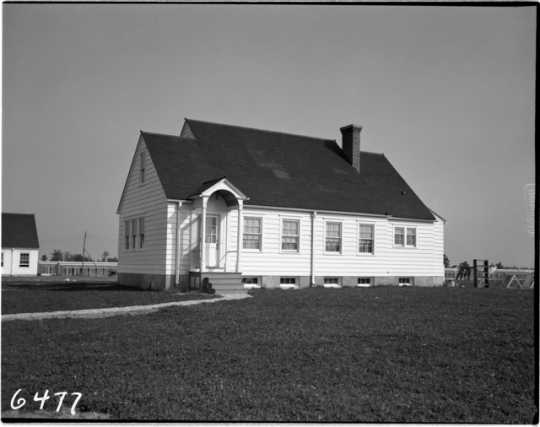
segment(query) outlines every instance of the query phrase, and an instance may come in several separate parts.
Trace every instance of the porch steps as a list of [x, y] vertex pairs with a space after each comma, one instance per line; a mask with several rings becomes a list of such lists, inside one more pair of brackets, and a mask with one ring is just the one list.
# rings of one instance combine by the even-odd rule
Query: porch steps
[[230, 292], [231, 291], [242, 291], [244, 290], [242, 282], [242, 273], [209, 272], [204, 272], [201, 276], [203, 280], [207, 277], [212, 286], [212, 288], [215, 289], [216, 293], [220, 293], [220, 291]]

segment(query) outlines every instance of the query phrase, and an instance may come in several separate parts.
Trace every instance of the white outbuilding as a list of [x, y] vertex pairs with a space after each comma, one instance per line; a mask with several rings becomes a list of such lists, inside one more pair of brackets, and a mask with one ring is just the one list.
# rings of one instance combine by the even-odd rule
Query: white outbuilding
[[35, 218], [34, 214], [6, 213], [2, 213], [2, 242], [1, 265], [1, 272], [2, 276], [33, 276], [37, 275], [38, 269], [39, 243]]

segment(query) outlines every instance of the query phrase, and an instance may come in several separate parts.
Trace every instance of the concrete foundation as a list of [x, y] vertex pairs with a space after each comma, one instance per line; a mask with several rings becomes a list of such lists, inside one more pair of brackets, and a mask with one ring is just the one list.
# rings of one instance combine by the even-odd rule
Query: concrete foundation
[[175, 275], [168, 275], [132, 273], [118, 273], [118, 284], [127, 286], [131, 286], [147, 290], [180, 290], [187, 289], [189, 280], [188, 275], [184, 275], [180, 276], [180, 282], [177, 286], [175, 283]]

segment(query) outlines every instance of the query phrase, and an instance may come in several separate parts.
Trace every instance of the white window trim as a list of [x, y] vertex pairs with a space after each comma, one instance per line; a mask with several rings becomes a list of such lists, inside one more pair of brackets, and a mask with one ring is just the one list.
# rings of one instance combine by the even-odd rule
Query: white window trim
[[[357, 223], [357, 239], [356, 244], [357, 248], [357, 255], [362, 256], [366, 256], [371, 257], [375, 255], [375, 251], [376, 227], [376, 223], [374, 222], [366, 221], [362, 220], [358, 220]], [[368, 225], [372, 226], [373, 232], [373, 245], [372, 252], [361, 252], [360, 249], [360, 226], [363, 225]]]
[[242, 233], [241, 251], [249, 253], [263, 253], [264, 235], [264, 218], [265, 217], [251, 214], [243, 214], [242, 219], [242, 227], [245, 227], [245, 218], [256, 218], [260, 219], [261, 228], [260, 237], [260, 249], [252, 248], [244, 248], [243, 245], [244, 237], [245, 233], [243, 228]]
[[[356, 283], [356, 287], [372, 287], [374, 284], [374, 278], [370, 276], [357, 276]], [[367, 284], [364, 283], [364, 284], [359, 283], [359, 279], [369, 279], [369, 283]]]
[[[331, 256], [339, 256], [343, 254], [343, 220], [324, 218], [323, 221], [323, 254]], [[328, 222], [338, 223], [342, 225], [340, 225], [340, 239], [341, 243], [340, 246], [340, 251], [326, 251], [327, 225]]]
[[[415, 225], [398, 225], [394, 224], [392, 230], [393, 231], [392, 236], [392, 243], [394, 248], [405, 249], [414, 249], [418, 248], [418, 227]], [[416, 243], [416, 245], [408, 245], [407, 242], [407, 229], [415, 229]], [[404, 232], [403, 237], [403, 245], [397, 245], [395, 242], [395, 236], [396, 228], [403, 228]]]
[[[148, 242], [148, 215], [145, 213], [135, 215], [131, 215], [123, 218], [124, 229], [122, 239], [123, 237], [122, 247], [124, 252], [140, 252], [144, 250]], [[144, 218], [144, 240], [142, 249], [140, 246], [140, 218]], [[125, 249], [125, 224], [127, 220], [129, 223], [129, 248]], [[137, 229], [137, 233], [135, 235], [135, 247], [133, 247], [132, 236], [133, 236], [132, 223], [133, 220], [135, 220]]]
[[[30, 268], [30, 252], [20, 252], [19, 255], [19, 264], [18, 268]], [[27, 265], [22, 265], [22, 256], [25, 255], [26, 255], [28, 260]]]
[[[279, 252], [289, 254], [299, 254], [301, 250], [301, 227], [302, 223], [300, 217], [288, 216], [280, 216], [279, 225], [280, 229], [279, 238]], [[298, 221], [298, 249], [294, 250], [295, 249], [283, 249], [282, 246], [283, 240], [282, 242], [283, 236], [283, 220]]]
[[[409, 227], [405, 227], [405, 237], [404, 244], [405, 242], [405, 247], [412, 248], [417, 248], [418, 242], [418, 237], [417, 228], [416, 226], [413, 226]], [[415, 231], [415, 245], [411, 245], [407, 244], [407, 233], [409, 229], [414, 229]]]

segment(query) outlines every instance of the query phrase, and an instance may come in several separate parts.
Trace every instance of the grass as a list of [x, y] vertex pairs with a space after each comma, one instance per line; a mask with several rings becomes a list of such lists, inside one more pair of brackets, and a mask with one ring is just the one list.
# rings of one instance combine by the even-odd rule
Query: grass
[[423, 288], [368, 288], [364, 289], [310, 289], [295, 291], [258, 291], [252, 299], [186, 308], [173, 308], [147, 315], [90, 320], [53, 320], [37, 322], [9, 322], [2, 325], [2, 410], [9, 410], [9, 399], [19, 387], [28, 401], [37, 390], [83, 392], [80, 409], [109, 415], [111, 419], [164, 420], [424, 422], [531, 423], [537, 409], [534, 402], [535, 363], [533, 321], [534, 293], [526, 290]]
[[210, 296], [196, 293], [182, 294], [176, 293], [149, 291], [126, 287], [110, 282], [91, 282], [57, 283], [2, 283], [2, 314], [36, 312], [43, 312], [61, 310], [71, 310], [136, 305], [142, 305], [181, 300], [206, 298]]

